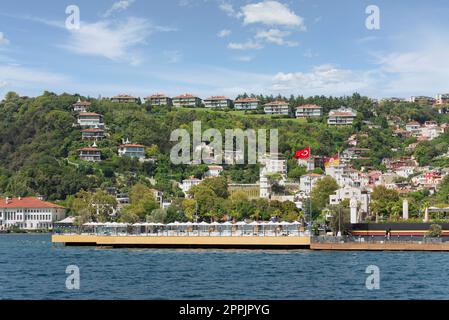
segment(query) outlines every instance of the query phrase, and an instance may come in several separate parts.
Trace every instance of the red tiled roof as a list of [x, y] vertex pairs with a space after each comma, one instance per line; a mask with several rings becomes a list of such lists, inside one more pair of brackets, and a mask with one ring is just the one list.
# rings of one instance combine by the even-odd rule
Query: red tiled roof
[[261, 102], [257, 99], [255, 98], [240, 98], [242, 99], [238, 99], [234, 102], [236, 103], [247, 102]]
[[204, 100], [228, 100], [228, 98], [224, 96], [212, 96], [210, 97]]
[[161, 98], [168, 98], [165, 94], [159, 93], [160, 94], [155, 94], [147, 97], [146, 99]]
[[288, 105], [289, 103], [285, 101], [273, 101], [275, 102], [271, 102], [264, 105], [267, 106], [273, 106], [284, 105]]
[[7, 204], [6, 199], [0, 199], [0, 208], [4, 209], [11, 208], [53, 208], [64, 209], [64, 207], [48, 202], [43, 201], [33, 197], [25, 197], [25, 198], [18, 199], [20, 198], [15, 198], [9, 199]]
[[120, 145], [121, 148], [130, 147], [145, 147], [144, 145], [138, 144], [123, 144], [125, 145]]
[[178, 98], [176, 99], [187, 98], [196, 98], [194, 95], [190, 94], [184, 94], [174, 97], [175, 99]]
[[104, 130], [100, 129], [93, 128], [89, 128], [89, 129], [82, 130], [81, 132], [84, 132], [82, 133], [87, 132], [85, 133], [90, 132], [104, 132]]
[[297, 107], [298, 110], [300, 108], [305, 109], [309, 109], [322, 108], [321, 106], [313, 104], [305, 104], [307, 105], [302, 105]]
[[333, 112], [329, 115], [331, 116], [348, 117], [355, 117], [355, 115], [350, 112]]

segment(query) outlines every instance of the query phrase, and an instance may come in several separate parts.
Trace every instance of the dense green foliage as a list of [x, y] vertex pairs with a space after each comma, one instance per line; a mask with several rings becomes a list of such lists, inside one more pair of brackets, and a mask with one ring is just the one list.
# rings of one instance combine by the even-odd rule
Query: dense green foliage
[[[360, 147], [370, 148], [368, 160], [354, 164], [359, 167], [363, 165], [382, 169], [381, 160], [385, 157], [404, 155], [404, 147], [417, 140], [405, 140], [393, 135], [393, 130], [388, 126], [388, 121], [400, 121], [403, 126], [409, 120], [447, 122], [447, 115], [441, 115], [430, 107], [407, 103], [388, 103], [377, 105], [367, 98], [357, 94], [347, 97], [327, 97], [321, 96], [306, 98], [300, 96], [287, 98], [293, 107], [301, 104], [312, 103], [322, 105], [325, 113], [342, 105], [354, 108], [358, 113], [355, 125], [351, 127], [337, 128], [328, 127], [325, 118], [302, 121], [229, 110], [181, 109], [161, 107], [153, 108], [145, 104], [129, 103], [114, 103], [108, 100], [87, 99], [92, 103], [89, 111], [103, 114], [109, 136], [97, 144], [102, 152], [103, 161], [99, 163], [86, 163], [77, 159], [77, 149], [88, 146], [90, 142], [82, 140], [79, 127], [73, 125], [76, 121], [76, 116], [72, 111], [72, 106], [81, 96], [46, 92], [41, 96], [32, 99], [9, 92], [0, 104], [0, 194], [13, 196], [42, 195], [53, 201], [58, 200], [67, 205], [74, 201], [73, 196], [83, 190], [92, 191], [114, 186], [121, 192], [131, 192], [136, 184], [161, 190], [168, 197], [176, 201], [166, 212], [156, 212], [154, 219], [172, 221], [192, 218], [197, 209], [202, 216], [221, 217], [226, 213], [242, 218], [266, 218], [275, 214], [285, 218], [300, 214], [291, 208], [261, 200], [249, 200], [237, 195], [230, 196], [224, 186], [228, 183], [256, 183], [259, 178], [259, 165], [238, 165], [225, 167], [224, 178], [219, 186], [204, 185], [195, 192], [194, 199], [187, 200], [177, 199], [184, 196], [177, 183], [190, 176], [201, 177], [208, 168], [204, 165], [192, 166], [171, 164], [169, 154], [174, 143], [169, 141], [171, 132], [181, 127], [192, 133], [192, 121], [202, 121], [202, 131], [215, 127], [222, 132], [226, 129], [279, 129], [279, 150], [288, 159], [289, 177], [293, 182], [306, 172], [304, 168], [298, 167], [293, 157], [295, 151], [309, 145], [315, 155], [329, 156], [348, 147], [347, 140], [351, 135], [358, 134]], [[439, 157], [448, 150], [449, 135], [445, 134], [430, 142], [420, 143], [413, 153], [422, 165], [447, 165], [449, 160]], [[117, 148], [125, 138], [147, 146], [146, 155], [157, 158], [156, 163], [150, 162], [142, 163], [136, 160], [118, 157]], [[133, 220], [146, 218], [155, 208], [147, 198], [143, 203], [135, 202], [123, 213], [123, 219]], [[318, 194], [312, 204], [315, 215], [323, 208], [325, 195]], [[272, 101], [283, 97], [256, 96], [264, 102]], [[447, 192], [435, 195], [439, 199], [447, 198]], [[375, 208], [381, 213], [385, 210], [384, 205]], [[327, 186], [326, 195], [336, 188]], [[92, 197], [86, 194], [78, 194], [78, 198]], [[84, 207], [87, 215], [92, 213]]]

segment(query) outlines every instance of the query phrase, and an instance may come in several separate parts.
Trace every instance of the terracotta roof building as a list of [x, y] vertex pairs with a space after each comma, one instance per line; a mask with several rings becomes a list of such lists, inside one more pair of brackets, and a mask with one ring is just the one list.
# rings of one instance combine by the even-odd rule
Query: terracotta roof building
[[54, 223], [63, 219], [66, 217], [66, 210], [64, 207], [32, 197], [19, 198], [12, 198], [0, 199], [0, 229], [3, 230], [14, 227], [25, 230], [52, 229]]
[[232, 100], [227, 98], [228, 97], [220, 96], [213, 96], [204, 100], [204, 104], [206, 108], [230, 108], [232, 105]]
[[193, 108], [200, 107], [202, 103], [202, 100], [198, 97], [195, 96], [191, 94], [184, 94], [175, 97], [171, 100], [173, 100], [173, 105], [176, 107], [189, 107]]

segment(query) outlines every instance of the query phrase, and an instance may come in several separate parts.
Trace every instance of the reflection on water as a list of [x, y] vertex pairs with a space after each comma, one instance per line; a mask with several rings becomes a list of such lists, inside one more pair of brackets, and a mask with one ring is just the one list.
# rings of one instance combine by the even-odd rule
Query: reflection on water
[[[245, 250], [135, 249], [83, 248], [52, 246], [49, 235], [0, 235], [0, 299], [277, 299], [445, 299], [449, 297], [449, 270], [443, 266], [449, 265], [449, 254], [432, 252], [318, 252], [303, 250], [281, 251]], [[381, 272], [381, 290], [371, 292], [365, 288], [366, 268], [370, 265], [377, 265]], [[80, 291], [68, 291], [65, 287], [67, 265], [76, 265], [80, 268], [81, 286]]]

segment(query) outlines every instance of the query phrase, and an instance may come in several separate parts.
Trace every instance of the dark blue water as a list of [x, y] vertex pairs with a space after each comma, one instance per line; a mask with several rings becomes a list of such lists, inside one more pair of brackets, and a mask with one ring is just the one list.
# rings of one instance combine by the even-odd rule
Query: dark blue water
[[[173, 250], [110, 250], [90, 248], [68, 248], [52, 246], [49, 235], [0, 235], [0, 299], [234, 299], [449, 299], [449, 253], [355, 252], [269, 251]], [[365, 286], [366, 276], [365, 271], [368, 265], [376, 265], [381, 269], [380, 290], [368, 291]], [[79, 291], [66, 290], [67, 265], [77, 265], [80, 269], [81, 286]]]

